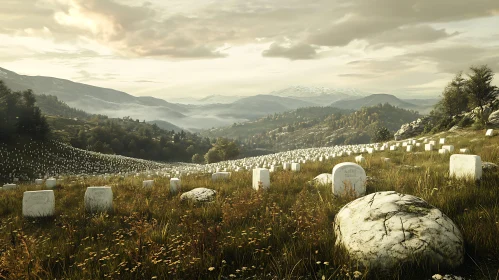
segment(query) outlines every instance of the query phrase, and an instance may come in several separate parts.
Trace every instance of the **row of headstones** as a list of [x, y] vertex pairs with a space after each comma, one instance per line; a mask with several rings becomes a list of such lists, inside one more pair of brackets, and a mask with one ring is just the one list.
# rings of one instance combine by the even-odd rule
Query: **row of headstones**
[[[331, 179], [332, 183], [332, 191], [334, 195], [341, 196], [345, 194], [351, 194], [355, 196], [361, 196], [365, 195], [367, 177], [365, 171], [360, 165], [349, 162], [344, 162], [334, 166]], [[53, 216], [55, 212], [55, 196], [53, 190], [41, 190], [39, 191], [26, 191], [23, 195], [23, 216], [32, 218]], [[481, 158], [476, 155], [452, 155], [450, 159], [450, 177], [463, 178], [480, 179], [482, 176], [482, 171]], [[91, 213], [102, 212], [107, 212], [113, 209], [113, 193], [111, 187], [88, 187], [86, 190], [84, 200], [86, 211]], [[252, 188], [255, 190], [270, 188], [270, 170], [263, 168], [253, 169]], [[177, 193], [180, 189], [180, 180], [173, 177], [170, 181], [170, 190]], [[147, 180], [143, 182], [143, 187], [149, 188], [153, 186], [154, 180]], [[230, 174], [225, 173], [222, 175], [214, 175], [213, 179], [227, 178]]]

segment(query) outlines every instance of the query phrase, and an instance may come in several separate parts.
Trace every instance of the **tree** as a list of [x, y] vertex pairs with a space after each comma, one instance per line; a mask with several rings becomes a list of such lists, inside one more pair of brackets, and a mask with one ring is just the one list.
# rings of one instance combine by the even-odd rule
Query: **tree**
[[383, 142], [390, 140], [392, 137], [391, 132], [385, 127], [381, 127], [377, 129], [374, 136], [373, 141], [374, 142], [376, 143]]
[[468, 109], [469, 97], [466, 91], [466, 80], [462, 76], [462, 72], [458, 72], [452, 81], [448, 84], [444, 90], [442, 98], [438, 105], [440, 110], [444, 115], [449, 116], [454, 116], [460, 114]]
[[239, 154], [240, 152], [238, 147], [236, 143], [225, 138], [218, 138], [215, 144], [214, 143], [214, 148], [218, 151], [222, 160], [228, 160], [236, 158]]
[[206, 163], [211, 164], [209, 163], [214, 163], [218, 162], [222, 160], [222, 158], [218, 150], [214, 147], [213, 146], [205, 155], [205, 159]]
[[193, 154], [192, 161], [194, 163], [200, 164], [204, 163], [205, 159], [201, 154], [195, 154], [194, 156]]
[[485, 123], [485, 116], [483, 116], [484, 106], [495, 99], [498, 93], [498, 87], [491, 85], [494, 76], [494, 72], [486, 65], [480, 66], [474, 66], [470, 67], [471, 72], [472, 73], [468, 75], [470, 79], [466, 82], [465, 89], [466, 94], [470, 97], [470, 104], [474, 107], [479, 107], [480, 109], [481, 120]]

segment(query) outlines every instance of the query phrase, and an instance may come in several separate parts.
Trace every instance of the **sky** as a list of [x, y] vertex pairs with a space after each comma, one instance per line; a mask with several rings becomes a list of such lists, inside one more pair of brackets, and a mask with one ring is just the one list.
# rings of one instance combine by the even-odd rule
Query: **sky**
[[[167, 99], [187, 97], [198, 98], [211, 95], [251, 95], [262, 94], [296, 85], [335, 88], [354, 88], [371, 93], [388, 93], [417, 98], [438, 96], [446, 85], [458, 71], [467, 71], [471, 65], [487, 64], [495, 73], [499, 73], [499, 0], [148, 0], [0, 0], [0, 66], [20, 74], [50, 76], [124, 91], [137, 96], [152, 96]], [[497, 75], [494, 83], [499, 84]]]

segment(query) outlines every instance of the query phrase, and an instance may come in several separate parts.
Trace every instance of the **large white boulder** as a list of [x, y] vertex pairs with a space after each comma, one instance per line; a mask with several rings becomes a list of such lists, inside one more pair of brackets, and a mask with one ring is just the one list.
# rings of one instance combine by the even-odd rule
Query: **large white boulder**
[[334, 195], [340, 196], [351, 193], [356, 196], [361, 196], [365, 194], [366, 190], [366, 185], [367, 177], [365, 172], [363, 168], [359, 165], [354, 163], [349, 162], [346, 162], [335, 165], [332, 172], [332, 190]]
[[215, 200], [216, 195], [216, 191], [211, 189], [203, 188], [196, 188], [192, 190], [182, 194], [180, 198], [181, 201], [189, 200], [193, 202], [210, 202], [214, 200]]
[[23, 196], [22, 211], [24, 217], [34, 218], [47, 217], [53, 216], [55, 212], [55, 196], [53, 190], [42, 190], [38, 191], [28, 191], [24, 192]]
[[344, 247], [352, 259], [367, 267], [383, 270], [391, 270], [401, 264], [420, 261], [429, 262], [440, 267], [454, 268], [462, 264], [464, 259], [464, 240], [459, 228], [445, 215], [439, 210], [418, 197], [402, 194], [392, 191], [374, 193], [357, 199], [344, 206], [335, 217], [335, 223], [336, 245]]

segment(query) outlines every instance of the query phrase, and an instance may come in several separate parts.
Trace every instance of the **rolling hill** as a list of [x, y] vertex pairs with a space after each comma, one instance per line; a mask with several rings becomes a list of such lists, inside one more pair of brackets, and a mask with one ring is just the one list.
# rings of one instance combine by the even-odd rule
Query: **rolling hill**
[[423, 100], [411, 100], [419, 103], [415, 104], [410, 102], [399, 98], [393, 95], [389, 94], [373, 94], [361, 98], [346, 100], [342, 100], [334, 102], [329, 106], [340, 108], [357, 110], [363, 107], [367, 107], [372, 106], [379, 104], [383, 104], [387, 103], [394, 106], [404, 109], [409, 110], [413, 110], [417, 111], [421, 113], [427, 113], [431, 110], [433, 106], [437, 101], [436, 99], [431, 99], [427, 101], [423, 102]]

